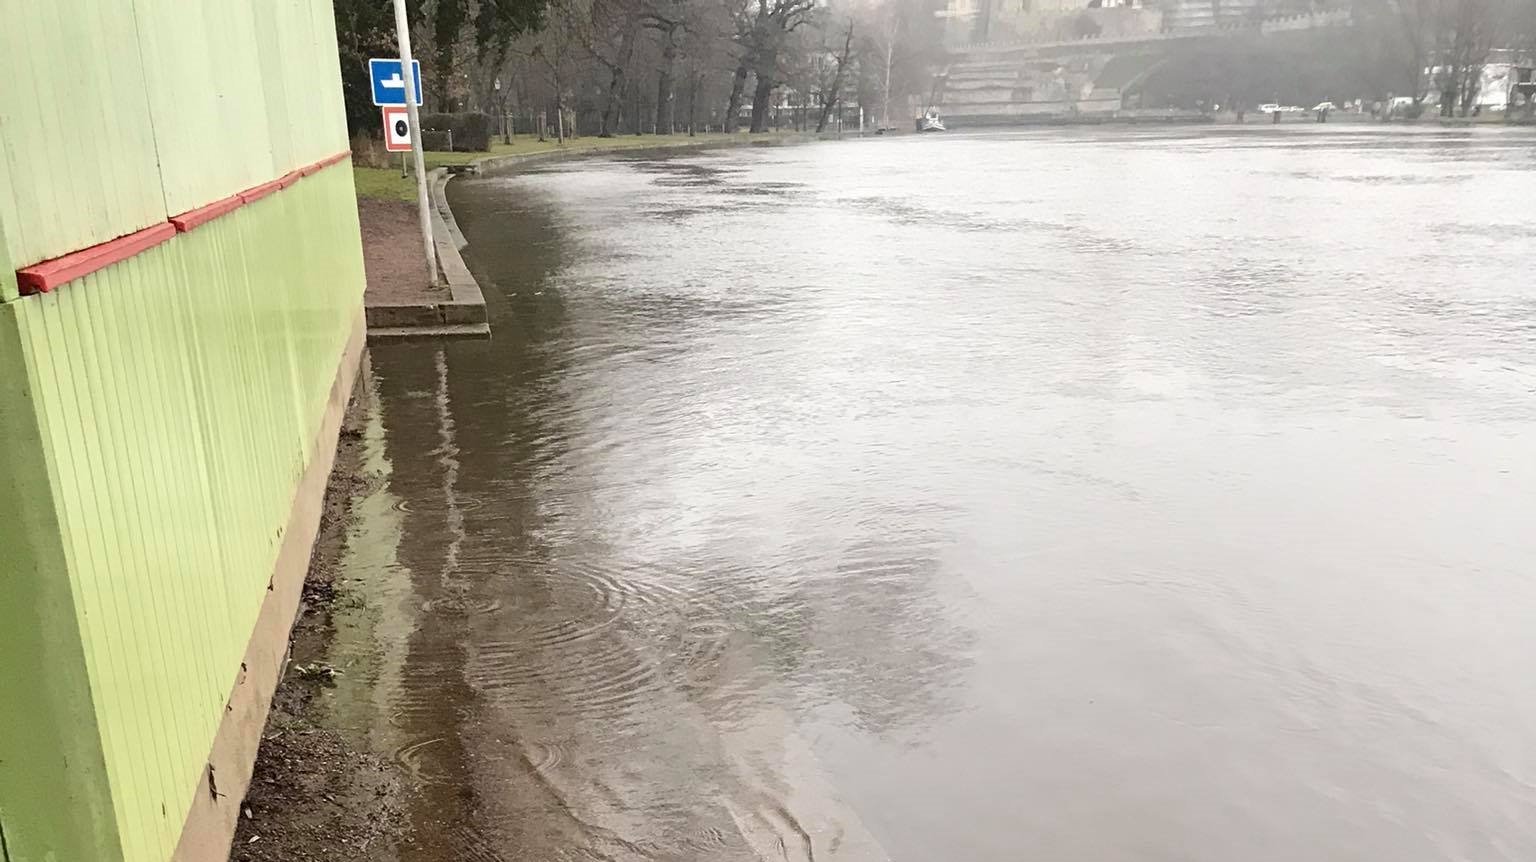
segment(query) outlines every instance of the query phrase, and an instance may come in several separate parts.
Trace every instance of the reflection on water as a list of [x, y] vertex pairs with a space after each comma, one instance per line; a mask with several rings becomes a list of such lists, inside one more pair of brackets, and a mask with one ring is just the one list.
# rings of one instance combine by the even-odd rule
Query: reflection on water
[[958, 136], [571, 163], [519, 175], [456, 180], [450, 190], [497, 328], [491, 343], [386, 345], [372, 355], [379, 414], [370, 438], [386, 481], [365, 500], [347, 573], [369, 585], [340, 648], [363, 670], [338, 693], [338, 719], [398, 758], [413, 782], [411, 860], [1102, 859], [1526, 859], [1536, 852], [1536, 698], [1531, 559], [1536, 558], [1536, 295], [1526, 266], [1536, 225], [1533, 136], [1510, 131], [1286, 130]]

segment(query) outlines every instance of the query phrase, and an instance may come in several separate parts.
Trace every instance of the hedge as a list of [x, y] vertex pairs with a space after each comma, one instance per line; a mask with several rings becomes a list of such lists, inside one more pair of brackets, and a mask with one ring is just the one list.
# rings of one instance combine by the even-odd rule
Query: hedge
[[458, 151], [489, 151], [492, 131], [495, 126], [495, 118], [488, 114], [467, 112], [463, 113], [443, 113], [425, 114], [420, 117], [423, 133], [423, 146], [427, 149], [439, 149], [432, 142], [439, 140], [433, 133], [443, 133], [441, 148], [447, 149], [447, 133], [451, 132], [452, 149]]

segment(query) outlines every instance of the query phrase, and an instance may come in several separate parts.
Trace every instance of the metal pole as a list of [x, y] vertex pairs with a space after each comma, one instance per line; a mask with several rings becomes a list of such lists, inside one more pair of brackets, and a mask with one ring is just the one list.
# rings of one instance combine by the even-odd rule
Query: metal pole
[[411, 142], [416, 178], [420, 227], [427, 265], [430, 286], [438, 287], [439, 277], [429, 212], [429, 198], [418, 111], [408, 23], [406, 12], [405, 0], [394, 0], [394, 7], [401, 64], [401, 73], [405, 83], [405, 99], [410, 126]]

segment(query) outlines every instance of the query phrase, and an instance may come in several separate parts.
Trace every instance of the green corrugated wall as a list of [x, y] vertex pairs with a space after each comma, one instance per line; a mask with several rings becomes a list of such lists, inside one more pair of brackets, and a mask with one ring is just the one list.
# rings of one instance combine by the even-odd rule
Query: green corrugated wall
[[361, 306], [363, 274], [351, 170], [340, 163], [125, 261], [37, 296], [17, 297], [13, 270], [144, 228], [347, 149], [330, 2], [322, 0], [0, 0], [0, 279], [0, 498], [7, 506], [0, 529], [0, 829], [8, 862], [157, 862], [171, 857], [262, 601], [347, 338]]
[[167, 217], [160, 181], [133, 3], [125, 0], [0, 0], [0, 81], [6, 82], [0, 89], [0, 223], [4, 223], [12, 264], [17, 267], [70, 252], [163, 221]]
[[15, 267], [50, 258], [137, 230], [347, 149], [332, 8], [323, 0], [0, 0], [0, 153], [0, 210]]

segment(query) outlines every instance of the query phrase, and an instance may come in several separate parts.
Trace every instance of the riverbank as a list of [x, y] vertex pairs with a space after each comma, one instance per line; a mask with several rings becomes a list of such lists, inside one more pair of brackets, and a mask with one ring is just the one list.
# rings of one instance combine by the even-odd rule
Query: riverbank
[[[404, 335], [416, 329], [428, 335], [459, 322], [442, 319], [444, 309], [474, 311], [447, 280], [438, 287], [429, 286], [417, 219], [415, 180], [394, 167], [353, 166], [367, 280], [366, 301], [371, 335]], [[625, 152], [673, 150], [788, 143], [816, 139], [811, 135], [791, 133], [760, 135], [713, 133], [697, 135], [652, 135], [573, 139], [563, 143], [526, 138], [507, 144], [497, 143], [487, 152], [429, 152], [424, 155], [428, 170], [474, 165], [496, 166]], [[459, 261], [443, 260], [443, 265], [465, 288], [474, 281]], [[456, 258], [456, 248], [439, 247], [439, 257]], [[452, 217], [440, 201], [433, 202], [442, 208], [444, 220]]]
[[[487, 152], [426, 152], [424, 156], [427, 169], [467, 165], [508, 157], [525, 157], [531, 160], [642, 150], [686, 149], [700, 147], [744, 145], [768, 142], [780, 143], [808, 139], [808, 135], [796, 133], [772, 133], [764, 135], [710, 133], [695, 135], [629, 135], [606, 138], [588, 137], [570, 139], [563, 143], [526, 137], [517, 139], [508, 144], [494, 143]], [[402, 175], [398, 166], [384, 167], [354, 166], [354, 181], [359, 199], [401, 201], [414, 204], [416, 197], [414, 177]]]

